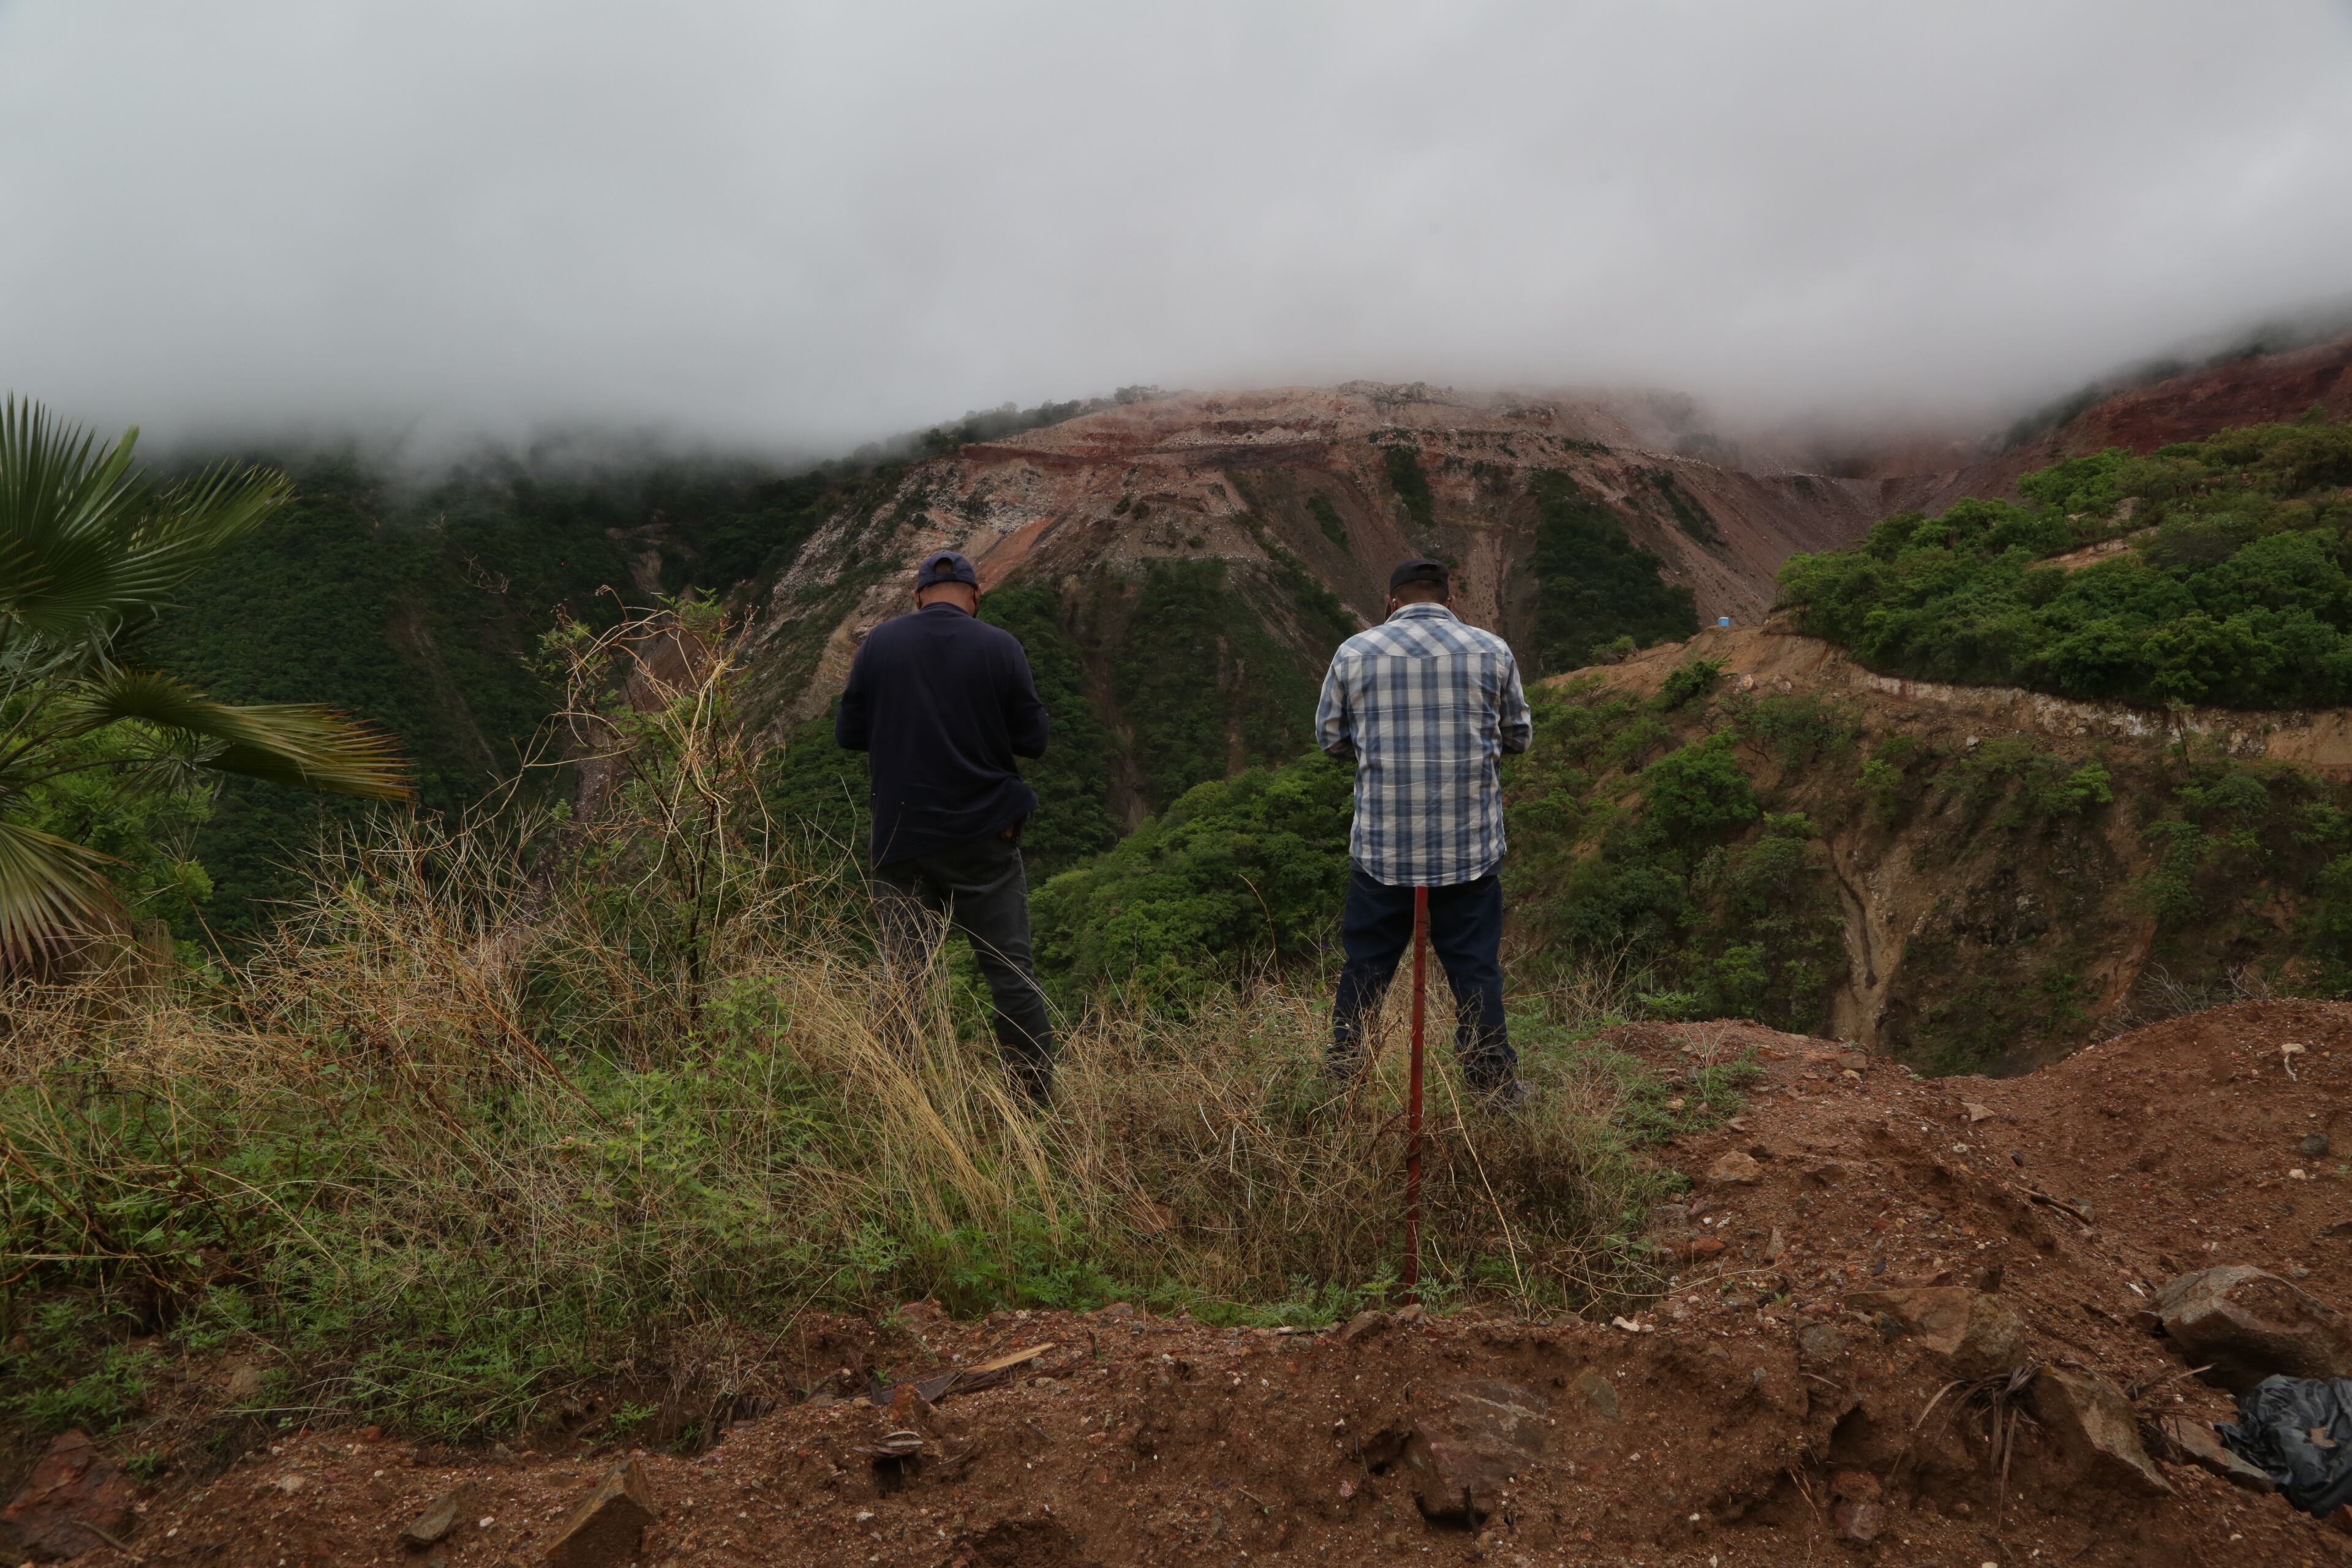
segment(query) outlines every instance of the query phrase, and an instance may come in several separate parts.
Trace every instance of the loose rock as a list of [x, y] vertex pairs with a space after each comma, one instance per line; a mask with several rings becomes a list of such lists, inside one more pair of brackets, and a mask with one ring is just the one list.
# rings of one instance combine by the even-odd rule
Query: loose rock
[[134, 1487], [129, 1476], [105, 1456], [85, 1433], [72, 1429], [54, 1440], [15, 1500], [0, 1514], [0, 1546], [11, 1563], [67, 1559], [122, 1540], [133, 1526]]
[[1760, 1165], [1752, 1155], [1743, 1151], [1735, 1150], [1723, 1154], [1709, 1167], [1706, 1180], [1720, 1184], [1753, 1185], [1761, 1180]]
[[462, 1519], [472, 1512], [478, 1488], [469, 1480], [454, 1487], [424, 1511], [404, 1524], [399, 1533], [400, 1543], [415, 1551], [434, 1547], [449, 1535]]
[[1475, 1526], [1500, 1508], [1509, 1479], [1538, 1460], [1547, 1424], [1540, 1396], [1520, 1384], [1482, 1378], [1437, 1393], [1429, 1407], [1417, 1414], [1403, 1454], [1403, 1467], [1424, 1513], [1434, 1519], [1465, 1521]]
[[1811, 1323], [1801, 1329], [1798, 1335], [1801, 1356], [1807, 1362], [1818, 1363], [1834, 1361], [1846, 1352], [1847, 1342], [1843, 1331], [1834, 1325], [1826, 1323]]
[[2210, 1365], [2204, 1380], [2235, 1393], [2247, 1391], [2270, 1375], [2320, 1379], [2352, 1374], [2352, 1326], [2337, 1312], [2283, 1278], [2247, 1266], [2232, 1265], [2202, 1270], [2173, 1279], [2158, 1292], [2154, 1304], [2167, 1335], [2192, 1365]]
[[2088, 1483], [2139, 1495], [2169, 1495], [2173, 1489], [2147, 1455], [2139, 1439], [2132, 1407], [2119, 1388], [2100, 1374], [2047, 1367], [2035, 1377], [2032, 1394], [2033, 1414], [2053, 1436], [2063, 1452]]
[[658, 1514], [650, 1487], [633, 1459], [617, 1466], [568, 1518], [544, 1559], [551, 1568], [605, 1568], [635, 1559], [640, 1553], [644, 1531]]
[[2009, 1373], [2028, 1360], [2025, 1324], [2016, 1310], [2003, 1297], [1962, 1287], [1918, 1287], [1857, 1292], [1845, 1298], [1849, 1308], [1890, 1319], [1927, 1348], [1948, 1360], [1956, 1375], [1972, 1380]]
[[1841, 1539], [1858, 1544], [1868, 1544], [1875, 1541], [1885, 1529], [1887, 1520], [1885, 1507], [1880, 1502], [1845, 1500], [1835, 1502], [1832, 1510], [1832, 1524]]
[[2235, 1454], [2221, 1443], [2210, 1426], [2183, 1415], [2168, 1415], [2162, 1417], [2158, 1427], [2168, 1450], [2167, 1458], [2198, 1466], [2250, 1492], [2267, 1494], [2275, 1489], [2265, 1472]]

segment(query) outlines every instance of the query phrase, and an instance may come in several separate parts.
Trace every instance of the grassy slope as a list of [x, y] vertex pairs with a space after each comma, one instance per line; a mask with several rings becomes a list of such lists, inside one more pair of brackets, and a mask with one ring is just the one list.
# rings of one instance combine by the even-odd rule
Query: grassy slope
[[[1121, 1296], [1237, 1320], [1326, 1321], [1393, 1289], [1393, 1237], [1364, 1217], [1393, 1181], [1394, 1062], [1359, 1100], [1337, 1100], [1320, 1076], [1315, 984], [1204, 989], [1180, 1020], [1112, 1005], [1066, 1024], [1064, 1104], [1042, 1122], [1009, 1107], [982, 1028], [961, 1027], [945, 984], [915, 993], [876, 973], [859, 903], [835, 896], [839, 868], [764, 832], [727, 691], [621, 717], [639, 743], [597, 817], [526, 844], [378, 828], [317, 878], [311, 907], [250, 965], [100, 1007], [68, 990], [0, 997], [11, 1052], [0, 1064], [0, 1133], [16, 1157], [0, 1170], [9, 1290], [0, 1300], [0, 1399], [21, 1433], [134, 1424], [172, 1357], [236, 1358], [268, 1373], [220, 1441], [331, 1415], [363, 1414], [445, 1436], [518, 1432], [587, 1380], [735, 1343], [747, 1353], [808, 1307], [867, 1309], [929, 1293], [963, 1311], [1016, 1303], [1087, 1305]], [[1654, 1289], [1659, 1260], [1636, 1237], [1647, 1205], [1673, 1184], [1642, 1157], [1646, 1142], [1729, 1111], [1728, 1079], [1661, 1119], [1664, 1090], [1622, 1059], [1533, 1018], [1524, 1035], [1538, 1104], [1507, 1121], [1457, 1117], [1457, 1086], [1438, 1068], [1423, 1287], [1438, 1301], [1479, 1292], [1547, 1305], [1605, 1302]], [[154, 1468], [206, 1461], [189, 1433], [185, 1451], [150, 1450]], [[608, 695], [625, 658], [595, 654]]]

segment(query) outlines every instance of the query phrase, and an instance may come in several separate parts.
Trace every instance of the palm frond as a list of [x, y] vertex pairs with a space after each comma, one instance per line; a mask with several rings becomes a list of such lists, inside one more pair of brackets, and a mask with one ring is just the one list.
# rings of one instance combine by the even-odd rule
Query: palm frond
[[195, 763], [211, 769], [315, 790], [383, 799], [407, 799], [411, 793], [396, 744], [391, 738], [325, 708], [308, 705], [232, 706], [209, 700], [185, 684], [163, 674], [117, 669], [83, 683], [62, 703], [61, 726], [68, 732], [87, 733], [121, 720], [139, 720], [196, 741]]
[[131, 467], [137, 428], [103, 448], [88, 430], [58, 423], [40, 405], [11, 398], [0, 406], [0, 641], [12, 626], [52, 642], [69, 642], [109, 632], [129, 616], [159, 608], [168, 595], [227, 544], [257, 527], [289, 498], [290, 487], [283, 474], [240, 465], [222, 465], [159, 495]]
[[69, 840], [0, 817], [0, 974], [35, 968], [46, 954], [106, 923], [120, 905], [102, 871], [110, 858]]

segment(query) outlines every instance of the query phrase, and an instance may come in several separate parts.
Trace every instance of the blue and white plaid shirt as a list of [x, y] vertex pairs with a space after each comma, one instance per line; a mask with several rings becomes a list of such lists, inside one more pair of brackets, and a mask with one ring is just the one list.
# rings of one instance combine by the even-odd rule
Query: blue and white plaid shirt
[[1374, 879], [1393, 886], [1445, 886], [1475, 880], [1498, 866], [1507, 847], [1497, 766], [1500, 754], [1526, 752], [1532, 740], [1532, 721], [1514, 656], [1504, 639], [1463, 623], [1444, 605], [1418, 602], [1402, 606], [1383, 624], [1353, 636], [1338, 648], [1325, 680], [1318, 713], [1318, 741], [1325, 752], [1358, 760], [1349, 855]]

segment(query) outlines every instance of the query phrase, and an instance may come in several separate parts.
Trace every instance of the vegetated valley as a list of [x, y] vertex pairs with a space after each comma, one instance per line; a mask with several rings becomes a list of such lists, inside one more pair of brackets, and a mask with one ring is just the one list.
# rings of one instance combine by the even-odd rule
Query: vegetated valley
[[[1751, 1562], [1900, 1540], [1949, 1560], [2317, 1560], [2322, 1526], [2224, 1483], [2192, 1438], [2229, 1404], [2131, 1317], [2172, 1277], [2234, 1262], [2339, 1311], [2352, 1026], [2352, 344], [2185, 369], [1936, 462], [1743, 448], [1673, 398], [1473, 399], [1421, 386], [1118, 397], [983, 416], [819, 468], [487, 458], [422, 481], [348, 457], [294, 459], [299, 501], [197, 582], [151, 634], [170, 666], [233, 700], [326, 700], [392, 730], [414, 759], [422, 811], [323, 807], [258, 783], [122, 800], [76, 783], [31, 802], [40, 822], [115, 856], [127, 910], [180, 948], [11, 988], [0, 1002], [2, 1542], [26, 1556], [150, 1563], [750, 1561], [1112, 1563], [1222, 1557]], [[1433, 1051], [1420, 1305], [1399, 1300], [1400, 1051], [1348, 1095], [1318, 1075], [1351, 775], [1307, 746], [1317, 676], [1409, 551], [1454, 563], [1466, 616], [1508, 635], [1529, 671], [1537, 747], [1507, 765], [1514, 1026], [1534, 1094], [1524, 1112], [1483, 1116]], [[1030, 837], [1040, 963], [1065, 1023], [1062, 1100], [1038, 1120], [1006, 1102], [969, 971], [942, 963], [915, 1058], [887, 1046], [856, 868], [864, 772], [830, 745], [830, 708], [862, 632], [900, 606], [911, 561], [942, 546], [979, 562], [990, 616], [1023, 637], [1056, 725]]]

